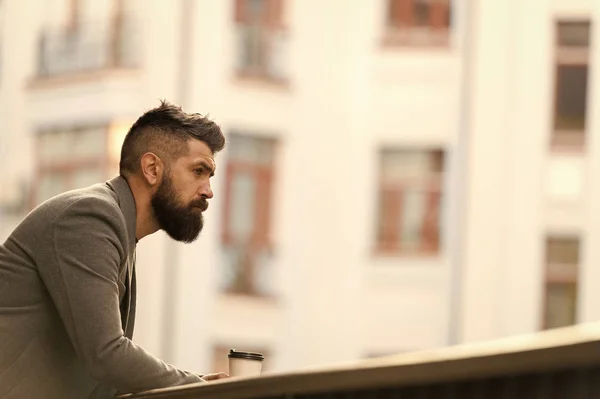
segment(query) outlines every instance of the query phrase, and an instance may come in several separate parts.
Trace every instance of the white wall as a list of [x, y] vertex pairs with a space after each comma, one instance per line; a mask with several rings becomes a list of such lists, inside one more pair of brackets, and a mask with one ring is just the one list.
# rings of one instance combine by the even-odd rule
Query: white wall
[[[497, 336], [501, 336], [532, 332], [538, 330], [541, 322], [542, 308], [541, 303], [544, 272], [543, 255], [545, 236], [542, 211], [544, 156], [547, 152], [551, 122], [550, 112], [553, 104], [553, 67], [551, 61], [554, 41], [545, 0], [514, 3], [510, 40], [514, 43], [510, 54], [512, 65], [505, 65], [509, 70], [511, 89], [509, 96], [509, 122], [504, 133], [509, 137], [507, 164], [501, 166], [508, 169], [508, 230], [506, 234], [506, 264], [501, 266], [500, 299], [500, 324]], [[475, 239], [471, 244], [477, 246]]]
[[[223, 2], [220, 7], [199, 2], [195, 11], [198, 19], [192, 49], [194, 90], [189, 108], [212, 113], [228, 132], [238, 129], [279, 138], [281, 154], [278, 159], [274, 227], [276, 242], [276, 264], [282, 296], [272, 303], [226, 299], [209, 299], [215, 306], [211, 341], [227, 345], [227, 340], [255, 346], [270, 346], [276, 357], [273, 366], [279, 370], [352, 359], [380, 351], [411, 350], [445, 344], [447, 338], [449, 269], [445, 253], [431, 258], [379, 258], [372, 254], [376, 205], [377, 150], [383, 145], [447, 146], [456, 133], [459, 61], [457, 49], [426, 52], [383, 49], [380, 44], [384, 2], [377, 2], [373, 8], [343, 1], [323, 2], [290, 0], [286, 6], [286, 21], [288, 25], [290, 78], [287, 86], [282, 87], [238, 80], [233, 71], [234, 41], [231, 2]], [[250, 328], [242, 318], [225, 318], [222, 313], [254, 316], [262, 321]], [[222, 169], [227, 159], [227, 149], [216, 158]], [[217, 173], [215, 188], [218, 197], [223, 178]], [[218, 232], [220, 220], [216, 217], [209, 225]], [[221, 213], [219, 202], [214, 200], [216, 206], [210, 212]], [[218, 240], [204, 237], [209, 240], [218, 248]]]
[[600, 3], [595, 2], [591, 14], [593, 18], [591, 59], [590, 64], [595, 66], [591, 72], [588, 95], [588, 127], [586, 139], [587, 143], [587, 162], [585, 172], [585, 178], [588, 185], [584, 204], [586, 234], [583, 241], [582, 272], [580, 276], [581, 286], [578, 313], [580, 322], [596, 321], [600, 319], [600, 291], [597, 287], [597, 283], [600, 279], [600, 248], [597, 244], [600, 239], [600, 105]]
[[499, 282], [502, 277], [502, 268], [506, 261], [505, 239], [507, 234], [506, 211], [508, 180], [507, 172], [504, 166], [508, 164], [508, 133], [510, 126], [505, 118], [508, 113], [510, 83], [507, 64], [512, 55], [509, 48], [510, 30], [509, 20], [514, 17], [511, 11], [515, 1], [478, 2], [470, 12], [477, 21], [476, 32], [472, 32], [474, 50], [472, 58], [465, 62], [472, 62], [472, 80], [469, 89], [470, 94], [468, 128], [469, 151], [468, 158], [468, 185], [466, 197], [468, 213], [465, 222], [465, 242], [460, 250], [464, 252], [462, 271], [462, 295], [460, 341], [468, 341], [493, 338], [500, 328], [498, 319], [500, 290]]
[[[21, 193], [20, 188], [22, 183], [27, 183], [34, 166], [33, 153], [33, 143], [29, 134], [26, 113], [26, 99], [23, 87], [34, 71], [36, 63], [37, 28], [42, 14], [37, 12], [36, 3], [30, 0], [19, 1], [13, 0], [2, 2], [1, 8], [0, 25], [1, 32], [0, 37], [1, 72], [0, 79], [0, 126], [2, 133], [0, 144], [0, 151], [4, 164], [0, 182], [2, 186], [0, 197], [5, 198], [8, 203], [19, 202]], [[20, 40], [13, 40], [16, 36]]]
[[[598, 255], [592, 243], [596, 233], [595, 176], [598, 172], [595, 135], [598, 113], [594, 106], [598, 97], [597, 80], [592, 79], [589, 101], [590, 124], [586, 135], [587, 149], [585, 154], [562, 154], [549, 151], [554, 91], [554, 24], [557, 18], [593, 16], [593, 24], [598, 24], [598, 5], [591, 1], [556, 1], [537, 0], [528, 2], [510, 1], [497, 3], [485, 2], [479, 5], [475, 66], [471, 110], [471, 138], [469, 212], [466, 222], [468, 237], [464, 248], [468, 256], [463, 277], [464, 293], [462, 304], [462, 340], [471, 341], [537, 331], [541, 327], [544, 274], [544, 245], [547, 232], [578, 232], [583, 240], [584, 258], [580, 266], [582, 287], [579, 303], [579, 322], [597, 319], [598, 296], [592, 288]], [[597, 68], [590, 73], [595, 77]]]

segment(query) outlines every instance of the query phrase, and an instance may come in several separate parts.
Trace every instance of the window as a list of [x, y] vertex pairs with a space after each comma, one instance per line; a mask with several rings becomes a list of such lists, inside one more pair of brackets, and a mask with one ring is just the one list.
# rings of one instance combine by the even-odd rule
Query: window
[[442, 199], [441, 184], [442, 180], [444, 155], [441, 150], [410, 150], [384, 149], [380, 156], [380, 190], [379, 197], [377, 239], [376, 247], [378, 252], [396, 254], [430, 254], [439, 252], [440, 242], [440, 210]]
[[286, 44], [285, 31], [283, 25], [283, 0], [235, 0], [235, 18], [237, 37], [237, 71], [240, 76], [266, 79], [272, 81], [282, 81], [286, 79], [283, 63], [285, 56]]
[[451, 15], [450, 0], [387, 0], [387, 11], [386, 28], [384, 40], [384, 44], [395, 45], [409, 45], [424, 46], [447, 45], [449, 38], [449, 31]]
[[107, 129], [103, 127], [84, 127], [86, 128], [62, 129], [43, 132], [37, 135], [37, 163], [36, 174], [37, 178], [36, 191], [32, 200], [34, 206], [52, 197], [65, 191], [86, 186], [104, 181], [107, 177]]
[[589, 53], [590, 22], [559, 22], [557, 26], [557, 42], [555, 82], [555, 104], [553, 128], [553, 133], [551, 137], [551, 145], [553, 149], [562, 150], [580, 150], [584, 149], [585, 139], [587, 99]]
[[228, 147], [229, 157], [226, 169], [225, 202], [222, 237], [222, 243], [226, 262], [224, 288], [226, 292], [251, 295], [269, 296], [273, 291], [269, 280], [270, 276], [272, 242], [270, 234], [270, 222], [272, 209], [273, 169], [275, 150], [275, 140], [271, 139], [234, 134], [230, 137]]
[[576, 324], [577, 290], [578, 271], [580, 246], [578, 237], [549, 237], [546, 242], [546, 271], [543, 328], [554, 328]]

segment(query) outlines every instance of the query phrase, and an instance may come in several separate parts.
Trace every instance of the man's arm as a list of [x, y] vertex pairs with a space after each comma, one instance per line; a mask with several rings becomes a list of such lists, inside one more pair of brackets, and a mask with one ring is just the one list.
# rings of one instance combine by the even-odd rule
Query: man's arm
[[122, 392], [134, 392], [151, 389], [199, 382], [203, 381], [198, 375], [180, 370], [157, 359], [125, 337], [121, 324], [119, 305], [118, 282], [119, 267], [125, 255], [123, 244], [126, 234], [121, 223], [119, 210], [103, 200], [86, 198], [74, 203], [64, 210], [49, 227], [47, 247], [41, 254], [45, 257], [37, 259], [38, 269], [59, 312], [77, 354], [93, 378]]

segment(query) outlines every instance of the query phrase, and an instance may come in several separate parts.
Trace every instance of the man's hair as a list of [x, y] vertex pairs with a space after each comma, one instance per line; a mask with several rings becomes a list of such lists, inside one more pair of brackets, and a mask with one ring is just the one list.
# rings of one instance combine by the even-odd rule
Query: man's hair
[[121, 149], [120, 168], [120, 175], [133, 174], [139, 170], [141, 157], [148, 152], [153, 152], [166, 162], [171, 162], [188, 153], [188, 140], [195, 139], [204, 142], [214, 154], [223, 149], [225, 145], [225, 138], [219, 126], [205, 116], [198, 114], [190, 114], [183, 112], [181, 108], [162, 100], [160, 106], [146, 112], [132, 125], [125, 138]]

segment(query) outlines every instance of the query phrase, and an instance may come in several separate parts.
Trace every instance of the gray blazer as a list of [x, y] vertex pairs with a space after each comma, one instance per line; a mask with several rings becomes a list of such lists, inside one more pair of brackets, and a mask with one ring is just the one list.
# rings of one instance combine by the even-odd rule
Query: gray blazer
[[135, 311], [135, 288], [136, 210], [133, 195], [125, 179], [119, 176], [105, 183], [65, 193], [46, 201], [30, 213], [0, 247], [0, 399], [30, 398], [51, 399], [108, 398], [119, 392], [131, 392], [204, 381], [198, 375], [177, 369], [157, 359], [132, 342]]

